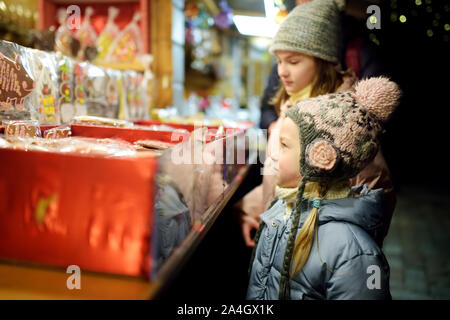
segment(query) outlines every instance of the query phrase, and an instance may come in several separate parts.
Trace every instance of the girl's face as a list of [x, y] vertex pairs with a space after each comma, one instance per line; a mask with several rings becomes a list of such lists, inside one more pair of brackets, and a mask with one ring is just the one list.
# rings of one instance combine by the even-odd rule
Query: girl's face
[[280, 136], [280, 148], [278, 164], [278, 170], [277, 183], [279, 187], [288, 188], [292, 188], [297, 187], [301, 179], [300, 170], [300, 139], [298, 126], [294, 122], [293, 120], [285, 116], [281, 121]]
[[310, 84], [314, 79], [316, 72], [316, 66], [315, 59], [312, 57], [304, 54], [291, 51], [282, 51], [280, 50], [275, 53], [278, 65], [278, 74], [282, 81], [287, 93], [290, 95], [295, 94]]

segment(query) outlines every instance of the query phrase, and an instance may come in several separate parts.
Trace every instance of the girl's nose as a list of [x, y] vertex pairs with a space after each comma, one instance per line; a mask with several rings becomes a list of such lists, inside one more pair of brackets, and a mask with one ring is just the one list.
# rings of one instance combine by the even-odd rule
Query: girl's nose
[[286, 67], [281, 63], [279, 64], [278, 65], [278, 73], [279, 77], [284, 78], [282, 77], [287, 77], [288, 75], [288, 71]]

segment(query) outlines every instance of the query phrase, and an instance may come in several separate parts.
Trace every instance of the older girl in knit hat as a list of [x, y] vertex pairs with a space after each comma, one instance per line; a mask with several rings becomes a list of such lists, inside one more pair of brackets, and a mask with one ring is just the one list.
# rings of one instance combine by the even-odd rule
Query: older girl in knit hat
[[385, 216], [382, 200], [384, 193], [382, 189], [371, 190], [365, 185], [351, 188], [348, 180], [374, 159], [379, 147], [378, 137], [383, 124], [398, 103], [400, 92], [396, 84], [385, 78], [372, 78], [358, 83], [354, 91], [324, 95], [302, 101], [286, 111], [286, 117], [281, 120], [280, 139], [281, 148], [277, 168], [277, 194], [288, 195], [288, 197], [276, 198], [271, 207], [261, 215], [261, 223], [255, 238], [257, 244], [253, 252], [247, 299], [390, 299], [389, 284], [389, 266], [378, 244], [384, 238]]
[[[245, 241], [248, 246], [253, 246], [254, 242], [250, 236], [250, 231], [259, 227], [259, 216], [269, 205], [275, 195], [275, 166], [279, 156], [279, 148], [278, 139], [281, 120], [289, 107], [298, 101], [328, 93], [344, 91], [352, 88], [356, 79], [348, 73], [339, 72], [337, 66], [339, 59], [339, 17], [344, 1], [330, 0], [315, 0], [297, 6], [283, 21], [277, 33], [269, 50], [276, 57], [278, 65], [278, 71], [282, 84], [279, 90], [273, 99], [279, 118], [271, 127], [264, 170], [263, 184], [257, 187], [244, 197], [239, 205], [242, 212], [242, 230]], [[395, 203], [395, 198], [388, 168], [380, 151], [371, 163], [352, 179], [353, 185], [365, 183], [371, 188], [383, 187], [387, 195], [386, 199], [389, 209], [386, 214], [389, 222]], [[290, 195], [277, 195], [288, 197]]]

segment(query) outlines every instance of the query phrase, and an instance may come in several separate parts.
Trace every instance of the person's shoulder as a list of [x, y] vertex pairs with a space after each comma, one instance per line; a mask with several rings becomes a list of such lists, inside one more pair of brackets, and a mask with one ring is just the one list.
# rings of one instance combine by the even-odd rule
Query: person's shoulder
[[368, 233], [364, 229], [357, 225], [350, 222], [342, 221], [330, 221], [320, 226], [318, 231], [319, 241], [318, 246], [321, 252], [327, 259], [327, 261], [333, 261], [333, 265], [338, 265], [357, 256], [366, 255], [377, 255], [381, 252], [378, 246]]

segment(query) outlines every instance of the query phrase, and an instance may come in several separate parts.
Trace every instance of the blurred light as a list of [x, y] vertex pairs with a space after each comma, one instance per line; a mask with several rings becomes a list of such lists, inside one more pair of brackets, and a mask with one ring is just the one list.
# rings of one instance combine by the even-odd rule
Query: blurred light
[[436, 19], [440, 19], [441, 17], [442, 16], [438, 13], [436, 13], [435, 16]]
[[377, 45], [380, 45], [380, 43], [378, 39], [377, 39], [375, 34], [371, 33], [369, 35], [369, 39]]
[[4, 1], [0, 1], [0, 10], [5, 11], [6, 11], [6, 6]]
[[250, 16], [238, 15], [233, 15], [233, 21], [236, 27], [241, 34], [251, 36], [256, 36], [269, 38], [273, 38], [278, 30], [279, 26], [275, 21], [276, 16], [279, 10], [275, 5], [274, 0], [264, 0], [265, 13], [265, 17]]
[[431, 6], [427, 6], [426, 9], [427, 12], [430, 13], [432, 12], [432, 7]]
[[407, 21], [406, 16], [402, 15], [399, 17], [399, 21], [402, 23], [406, 22]]
[[448, 35], [444, 35], [443, 40], [446, 42], [450, 41], [449, 40], [449, 36]]
[[396, 3], [391, 3], [391, 7], [392, 9], [396, 9], [397, 7]]
[[370, 23], [375, 24], [377, 23], [377, 19], [373, 14], [369, 19]]
[[397, 13], [393, 12], [392, 11], [390, 18], [392, 22], [395, 22], [397, 19]]
[[445, 31], [450, 31], [450, 24], [445, 24], [444, 27]]
[[265, 17], [246, 16], [240, 15], [234, 15], [233, 20], [239, 32], [244, 35], [254, 36], [267, 37], [272, 38], [276, 33], [279, 27], [274, 20], [270, 20]]
[[412, 16], [416, 17], [418, 14], [416, 10], [412, 10], [411, 12]]
[[430, 0], [425, 0], [426, 4], [431, 4], [432, 1]]
[[250, 39], [250, 41], [253, 46], [261, 50], [268, 50], [266, 49], [270, 46], [271, 40], [267, 38], [255, 37]]
[[267, 18], [271, 20], [275, 20], [275, 17], [278, 11], [278, 10], [275, 5], [273, 0], [264, 0], [265, 14]]
[[439, 24], [437, 20], [433, 20], [432, 25], [435, 27], [437, 27]]
[[432, 33], [434, 32], [430, 29], [427, 30], [427, 35], [428, 37], [432, 37], [434, 33]]
[[415, 2], [416, 6], [417, 4], [418, 6], [422, 4], [422, 1], [420, 0], [416, 0]]

